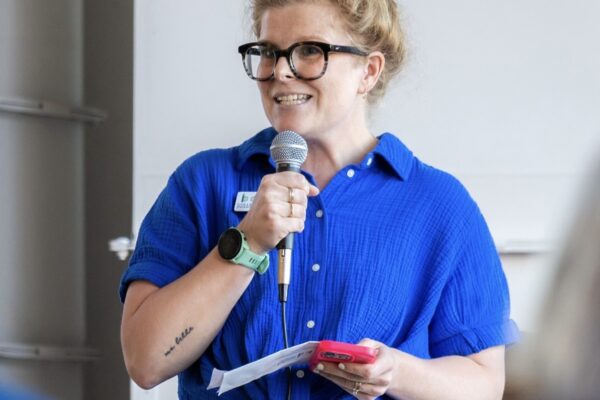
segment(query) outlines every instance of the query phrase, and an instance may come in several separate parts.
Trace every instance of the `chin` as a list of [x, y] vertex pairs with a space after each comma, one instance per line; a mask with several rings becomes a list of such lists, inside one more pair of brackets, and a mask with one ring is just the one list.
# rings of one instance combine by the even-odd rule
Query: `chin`
[[270, 119], [268, 118], [276, 131], [280, 132], [286, 130], [290, 130], [302, 135], [313, 129], [313, 123], [311, 123], [314, 117], [310, 117], [308, 113], [294, 112], [296, 113], [285, 112], [287, 113], [273, 113]]
[[274, 123], [273, 126], [277, 132], [281, 132], [287, 130], [293, 131], [301, 135], [302, 137], [307, 132], [308, 128], [308, 127], [300, 123]]

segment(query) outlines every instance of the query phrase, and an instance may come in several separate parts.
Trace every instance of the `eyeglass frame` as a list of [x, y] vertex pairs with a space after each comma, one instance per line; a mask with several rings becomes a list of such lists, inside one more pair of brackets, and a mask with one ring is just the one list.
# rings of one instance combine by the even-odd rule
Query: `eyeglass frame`
[[[249, 77], [254, 80], [261, 81], [267, 81], [274, 78], [276, 66], [280, 57], [285, 57], [292, 72], [297, 79], [305, 80], [309, 81], [321, 78], [326, 72], [328, 64], [328, 57], [330, 52], [343, 53], [351, 54], [361, 56], [368, 56], [369, 53], [363, 51], [356, 47], [341, 45], [335, 45], [317, 41], [302, 41], [293, 44], [286, 49], [279, 49], [273, 48], [272, 50], [275, 56], [275, 60], [272, 71], [269, 77], [265, 78], [260, 78], [252, 76], [252, 71], [249, 71], [245, 62], [247, 50], [253, 46], [267, 46], [271, 44], [267, 42], [252, 42], [244, 44], [238, 47], [238, 51], [241, 55], [244, 69]], [[302, 77], [296, 70], [291, 58], [294, 49], [303, 45], [313, 45], [318, 47], [323, 51], [324, 63], [323, 70], [317, 77], [309, 78]]]

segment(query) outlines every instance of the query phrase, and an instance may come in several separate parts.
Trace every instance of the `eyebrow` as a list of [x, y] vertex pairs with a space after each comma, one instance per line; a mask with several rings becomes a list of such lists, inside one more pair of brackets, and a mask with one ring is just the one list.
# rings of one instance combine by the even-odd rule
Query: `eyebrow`
[[319, 35], [312, 35], [310, 36], [305, 36], [300, 38], [300, 41], [317, 41], [321, 42], [330, 43], [330, 40], [326, 39], [326, 38]]
[[258, 44], [263, 45], [274, 47], [278, 47], [273, 43], [269, 41], [265, 40], [255, 42]]
[[[316, 36], [310, 36], [302, 37], [298, 40], [292, 43], [292, 44], [302, 42], [308, 42], [313, 41], [325, 43], [331, 43], [331, 41], [326, 39], [325, 38], [318, 35], [314, 35]], [[278, 46], [274, 43], [268, 40], [258, 40], [257, 43], [273, 47], [279, 49], [284, 48]], [[288, 47], [290, 46], [286, 46], [286, 48]]]

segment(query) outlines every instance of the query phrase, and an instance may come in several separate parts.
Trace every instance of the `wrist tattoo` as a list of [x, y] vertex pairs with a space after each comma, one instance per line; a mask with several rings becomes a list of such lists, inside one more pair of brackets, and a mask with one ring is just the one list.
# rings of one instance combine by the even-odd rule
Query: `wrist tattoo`
[[182, 330], [181, 334], [176, 337], [175, 336], [174, 342], [175, 340], [175, 345], [172, 345], [164, 354], [165, 357], [169, 356], [173, 351], [177, 345], [181, 344], [182, 341], [192, 332], [194, 328], [190, 326], [183, 331]]

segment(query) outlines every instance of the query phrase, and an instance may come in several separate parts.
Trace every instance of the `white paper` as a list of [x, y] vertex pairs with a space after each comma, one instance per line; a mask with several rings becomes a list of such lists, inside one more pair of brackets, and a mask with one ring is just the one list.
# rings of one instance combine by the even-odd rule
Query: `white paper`
[[212, 374], [211, 379], [207, 389], [219, 388], [218, 393], [220, 395], [230, 390], [238, 387], [260, 378], [268, 374], [295, 364], [308, 363], [319, 342], [317, 341], [311, 341], [286, 349], [285, 349], [253, 362], [229, 371], [224, 371], [214, 368]]

